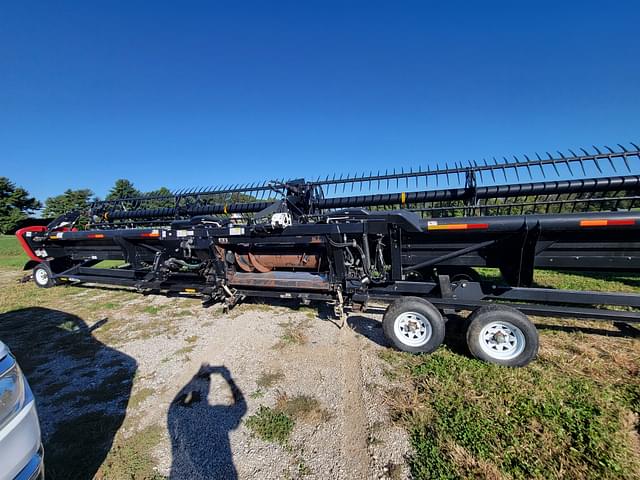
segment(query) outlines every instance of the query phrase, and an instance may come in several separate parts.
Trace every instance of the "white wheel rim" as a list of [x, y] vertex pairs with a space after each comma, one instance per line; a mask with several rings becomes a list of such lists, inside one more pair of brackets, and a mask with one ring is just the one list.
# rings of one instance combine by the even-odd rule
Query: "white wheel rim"
[[35, 275], [36, 282], [41, 285], [46, 285], [48, 282], [48, 274], [46, 270], [42, 268], [40, 268], [36, 270]]
[[523, 352], [526, 346], [525, 336], [521, 330], [510, 322], [502, 321], [488, 323], [481, 331], [479, 337], [480, 348], [488, 355], [493, 358], [503, 360], [507, 360], [515, 358]]
[[424, 345], [429, 341], [432, 335], [432, 328], [430, 323], [424, 315], [416, 312], [404, 312], [395, 319], [394, 326], [394, 334], [399, 341], [408, 346], [417, 347]]

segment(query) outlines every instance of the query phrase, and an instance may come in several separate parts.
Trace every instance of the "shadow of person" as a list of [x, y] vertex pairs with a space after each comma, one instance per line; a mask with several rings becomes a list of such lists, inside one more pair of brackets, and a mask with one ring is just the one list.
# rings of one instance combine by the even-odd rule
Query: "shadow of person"
[[[246, 401], [241, 391], [234, 382], [228, 369], [223, 366], [214, 367], [204, 363], [201, 368], [173, 399], [168, 412], [168, 429], [172, 444], [172, 464], [170, 478], [195, 480], [200, 479], [219, 479], [232, 480], [237, 478], [229, 436], [230, 432], [236, 429], [247, 410]], [[229, 388], [232, 397], [231, 404], [209, 404], [208, 397], [212, 394], [218, 397], [220, 392], [212, 392], [212, 379], [213, 375], [219, 375]]]
[[30, 384], [36, 400], [44, 443], [46, 475], [48, 479], [94, 479], [112, 446], [114, 438], [124, 419], [138, 362], [127, 355], [100, 342], [93, 336], [93, 332], [109, 321], [105, 318], [90, 327], [79, 317], [65, 312], [46, 308], [32, 307], [0, 313], [0, 339], [7, 344], [16, 357]]

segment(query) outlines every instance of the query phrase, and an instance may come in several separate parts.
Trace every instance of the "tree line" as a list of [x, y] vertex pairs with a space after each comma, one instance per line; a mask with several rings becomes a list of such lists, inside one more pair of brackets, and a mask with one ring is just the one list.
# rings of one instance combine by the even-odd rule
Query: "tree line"
[[[46, 198], [44, 203], [29, 194], [27, 190], [22, 187], [18, 186], [7, 177], [0, 177], [0, 234], [5, 234], [13, 231], [21, 225], [26, 219], [40, 211], [43, 218], [54, 218], [70, 211], [86, 211], [91, 203], [100, 199], [89, 189], [67, 189], [62, 194]], [[157, 196], [170, 195], [170, 190], [165, 187], [149, 192], [143, 192], [137, 189], [132, 182], [126, 179], [118, 179], [105, 198], [107, 200], [112, 200], [149, 195]]]

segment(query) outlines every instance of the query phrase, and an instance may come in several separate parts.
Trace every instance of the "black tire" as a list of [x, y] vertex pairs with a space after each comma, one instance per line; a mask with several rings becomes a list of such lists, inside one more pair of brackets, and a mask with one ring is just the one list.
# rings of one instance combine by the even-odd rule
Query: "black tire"
[[33, 268], [33, 274], [32, 272], [34, 283], [40, 288], [49, 288], [57, 284], [52, 277], [52, 273], [50, 269], [47, 265], [40, 263]]
[[481, 279], [480, 275], [473, 268], [467, 267], [439, 267], [437, 270], [439, 275], [449, 275], [450, 281], [453, 282], [469, 281], [470, 282], [479, 282]]
[[469, 350], [474, 357], [491, 363], [514, 367], [521, 367], [530, 363], [537, 355], [539, 344], [539, 338], [537, 329], [525, 314], [514, 308], [500, 305], [492, 305], [479, 308], [470, 315], [466, 337]]
[[385, 335], [394, 346], [400, 350], [413, 353], [429, 353], [435, 350], [442, 344], [445, 334], [445, 321], [437, 308], [427, 301], [418, 297], [404, 297], [393, 302], [387, 309], [383, 318], [383, 331]]

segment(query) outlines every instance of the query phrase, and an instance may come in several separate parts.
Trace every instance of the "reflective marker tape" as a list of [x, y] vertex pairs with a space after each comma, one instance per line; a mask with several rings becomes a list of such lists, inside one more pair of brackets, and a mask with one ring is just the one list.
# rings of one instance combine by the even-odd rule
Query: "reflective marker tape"
[[430, 221], [427, 227], [427, 230], [458, 230], [481, 229], [488, 229], [490, 225], [486, 223], [468, 224], [442, 224], [432, 223]]
[[580, 227], [590, 227], [613, 226], [622, 226], [635, 225], [635, 219], [609, 219], [611, 220], [603, 219], [595, 219], [593, 220], [580, 220]]
[[104, 234], [88, 234], [88, 238], [93, 239], [97, 239], [104, 238]]
[[402, 192], [401, 195], [401, 201], [402, 205], [405, 205], [406, 201], [406, 192]]

